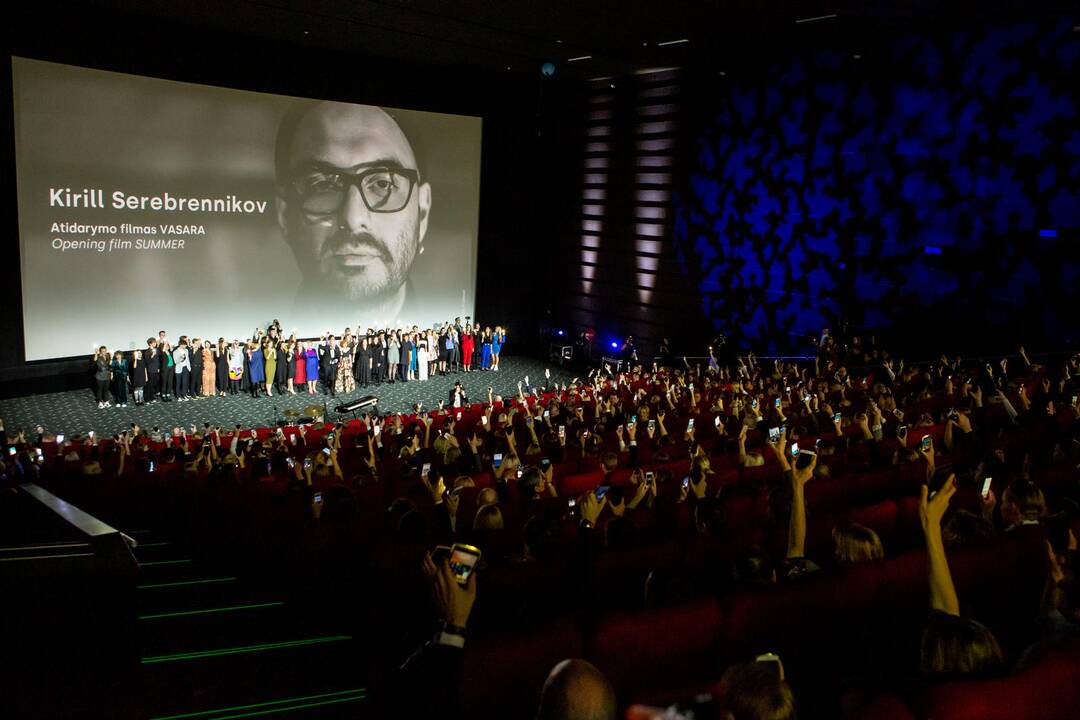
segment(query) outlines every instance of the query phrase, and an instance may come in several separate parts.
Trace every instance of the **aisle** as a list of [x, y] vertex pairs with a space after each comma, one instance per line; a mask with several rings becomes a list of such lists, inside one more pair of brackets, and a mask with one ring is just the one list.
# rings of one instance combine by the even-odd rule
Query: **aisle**
[[134, 551], [139, 564], [135, 628], [139, 660], [138, 695], [130, 699], [136, 709], [131, 716], [143, 720], [222, 720], [273, 715], [294, 718], [364, 718], [367, 695], [365, 683], [356, 667], [353, 639], [330, 628], [325, 621], [294, 609], [278, 595], [259, 588], [245, 578], [243, 569], [231, 567], [227, 560], [203, 562], [189, 556], [185, 549], [147, 531], [134, 531], [139, 545]]

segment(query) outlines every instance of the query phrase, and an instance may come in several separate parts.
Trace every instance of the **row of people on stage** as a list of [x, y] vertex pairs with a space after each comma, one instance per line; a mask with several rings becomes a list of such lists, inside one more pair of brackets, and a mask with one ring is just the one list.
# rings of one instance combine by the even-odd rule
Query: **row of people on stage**
[[456, 319], [433, 329], [368, 329], [365, 334], [355, 335], [347, 327], [339, 338], [330, 332], [317, 341], [305, 341], [293, 335], [285, 338], [277, 319], [264, 332], [260, 327], [249, 340], [228, 342], [222, 337], [216, 342], [182, 335], [174, 346], [164, 331], [146, 341], [146, 349], [109, 352], [105, 346], [99, 347], [92, 359], [95, 395], [99, 408], [128, 406], [129, 396], [136, 405], [169, 400], [186, 401], [195, 398], [249, 393], [253, 397], [303, 393], [344, 394], [376, 384], [423, 380], [449, 372], [498, 371], [501, 351], [507, 339], [503, 327], [483, 327]]

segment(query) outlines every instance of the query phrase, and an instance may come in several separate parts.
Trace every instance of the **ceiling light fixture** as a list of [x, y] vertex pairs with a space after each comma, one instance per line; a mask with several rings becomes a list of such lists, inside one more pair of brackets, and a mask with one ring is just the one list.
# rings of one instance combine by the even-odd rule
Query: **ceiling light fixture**
[[657, 46], [661, 47], [674, 45], [687, 43], [691, 42], [686, 38], [681, 39], [673, 40], [662, 42], [657, 43]]
[[819, 16], [809, 17], [795, 20], [795, 24], [802, 24], [814, 22], [824, 20], [836, 18], [838, 17], [838, 14], [833, 13]]
[[592, 59], [592, 55], [583, 55], [585, 56], [581, 56], [570, 58], [565, 62], [574, 62], [587, 60]]

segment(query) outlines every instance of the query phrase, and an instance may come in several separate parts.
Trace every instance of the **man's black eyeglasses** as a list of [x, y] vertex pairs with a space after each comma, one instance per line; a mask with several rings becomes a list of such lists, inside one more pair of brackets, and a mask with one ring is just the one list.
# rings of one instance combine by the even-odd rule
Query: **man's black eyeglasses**
[[377, 213], [391, 213], [400, 211], [409, 203], [413, 187], [419, 180], [418, 171], [404, 168], [372, 167], [357, 173], [323, 169], [315, 169], [295, 177], [291, 183], [304, 212], [323, 215], [336, 213], [340, 208], [350, 186], [357, 186], [368, 210]]

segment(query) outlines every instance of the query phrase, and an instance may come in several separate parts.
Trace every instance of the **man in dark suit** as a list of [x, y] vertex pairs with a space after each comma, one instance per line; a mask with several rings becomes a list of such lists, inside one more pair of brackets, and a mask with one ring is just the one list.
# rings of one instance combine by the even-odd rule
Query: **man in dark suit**
[[328, 393], [332, 396], [336, 396], [335, 388], [335, 384], [337, 369], [340, 359], [340, 351], [333, 335], [329, 334], [324, 343], [319, 347], [320, 359], [320, 370], [324, 384], [323, 391], [324, 395]]
[[156, 397], [159, 392], [160, 386], [160, 359], [157, 349], [157, 339], [153, 338], [149, 338], [147, 342], [148, 346], [143, 352], [143, 359], [147, 374], [147, 381], [145, 387], [144, 399], [147, 404], [157, 401]]

